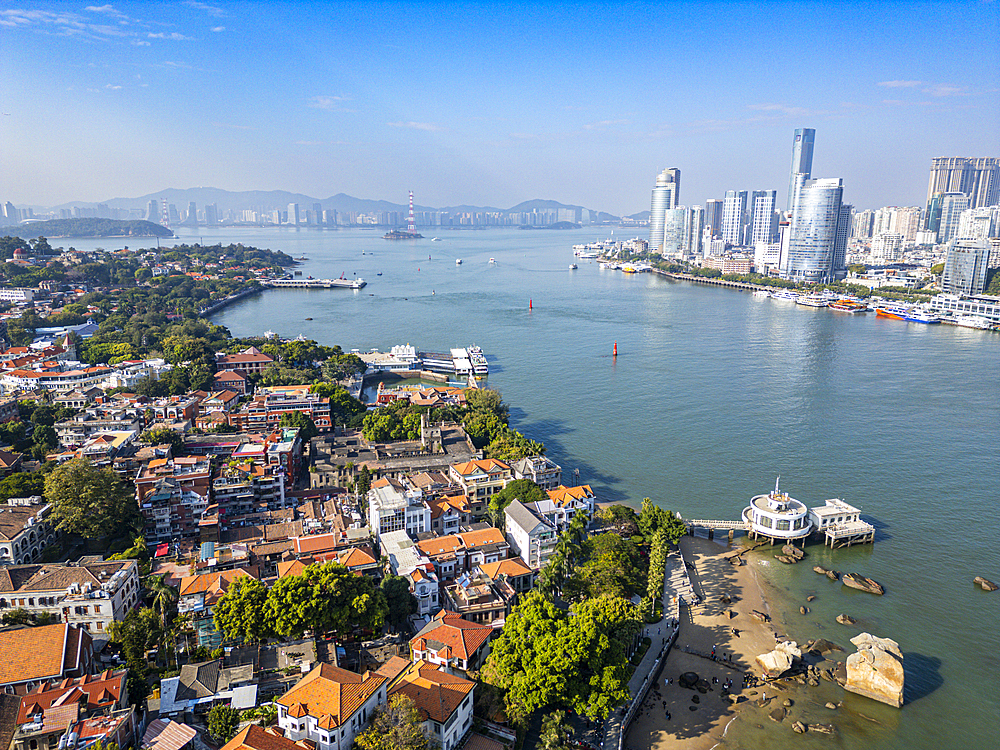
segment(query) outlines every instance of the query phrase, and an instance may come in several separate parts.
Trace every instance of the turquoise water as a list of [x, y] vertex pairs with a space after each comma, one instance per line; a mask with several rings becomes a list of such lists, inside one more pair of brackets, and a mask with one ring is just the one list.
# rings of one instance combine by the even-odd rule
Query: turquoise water
[[[861, 629], [897, 640], [907, 657], [907, 703], [900, 712], [853, 696], [880, 723], [843, 721], [835, 746], [930, 749], [994, 747], [1000, 734], [1000, 593], [986, 594], [971, 585], [976, 574], [1000, 581], [1000, 558], [996, 544], [1000, 490], [1000, 334], [943, 326], [924, 326], [752, 298], [746, 293], [600, 269], [585, 259], [571, 272], [572, 245], [607, 236], [608, 230], [441, 232], [439, 241], [389, 242], [367, 231], [221, 229], [199, 233], [207, 243], [222, 239], [308, 255], [304, 275], [363, 277], [370, 283], [364, 290], [273, 290], [230, 307], [212, 318], [242, 336], [269, 330], [351, 348], [381, 348], [408, 342], [430, 351], [478, 343], [490, 359], [489, 385], [504, 393], [517, 428], [546, 444], [549, 455], [569, 473], [576, 468], [602, 499], [637, 504], [646, 496], [689, 517], [736, 518], [750, 496], [769, 490], [780, 473], [783, 490], [811, 505], [837, 495], [858, 506], [879, 530], [877, 544], [832, 552], [810, 546], [809, 565], [768, 567], [768, 582], [781, 595], [792, 638], [828, 637], [844, 646]], [[888, 589], [884, 598], [843, 590], [810, 570], [817, 563], [874, 577]], [[810, 747], [820, 741], [768, 726], [741, 739], [734, 726], [734, 744]], [[859, 626], [845, 629], [832, 620], [841, 611], [857, 617]], [[807, 617], [796, 611], [808, 593], [819, 595]]]

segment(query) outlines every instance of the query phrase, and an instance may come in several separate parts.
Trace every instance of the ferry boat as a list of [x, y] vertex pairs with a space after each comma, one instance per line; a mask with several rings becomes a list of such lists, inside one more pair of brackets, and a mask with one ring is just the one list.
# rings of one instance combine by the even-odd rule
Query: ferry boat
[[851, 300], [841, 299], [831, 303], [827, 306], [831, 309], [843, 312], [854, 313], [861, 313], [867, 311], [867, 306], [863, 303]]
[[920, 306], [918, 306], [910, 309], [906, 320], [912, 322], [916, 322], [928, 324], [940, 324], [941, 318], [928, 309]]
[[771, 293], [769, 291], [765, 290], [758, 289], [753, 291], [752, 296], [756, 298], [767, 298], [771, 297]]
[[811, 295], [807, 295], [799, 296], [794, 300], [796, 304], [800, 305], [820, 308], [828, 306], [829, 303], [827, 299], [819, 295], [813, 294]]
[[891, 307], [880, 307], [876, 308], [876, 316], [881, 317], [899, 320], [906, 320], [909, 309], [902, 306], [893, 306]]
[[941, 322], [941, 318], [928, 310], [917, 306], [912, 307], [898, 306], [889, 306], [876, 308], [876, 316], [911, 322], [917, 322], [927, 324], [937, 324]]
[[488, 362], [481, 348], [474, 345], [466, 348], [468, 358], [472, 365], [474, 375], [487, 375], [489, 370], [488, 366]]
[[798, 293], [787, 290], [782, 290], [782, 291], [770, 293], [771, 299], [782, 301], [796, 301], [800, 295]]
[[489, 264], [493, 264], [494, 266], [497, 262], [496, 259], [491, 257], [488, 262]]

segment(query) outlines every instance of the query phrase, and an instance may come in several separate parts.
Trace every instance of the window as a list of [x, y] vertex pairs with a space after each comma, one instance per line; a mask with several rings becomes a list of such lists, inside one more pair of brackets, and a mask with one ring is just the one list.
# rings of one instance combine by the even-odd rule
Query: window
[[780, 531], [788, 531], [790, 526], [790, 520], [786, 519], [777, 520], [776, 529]]

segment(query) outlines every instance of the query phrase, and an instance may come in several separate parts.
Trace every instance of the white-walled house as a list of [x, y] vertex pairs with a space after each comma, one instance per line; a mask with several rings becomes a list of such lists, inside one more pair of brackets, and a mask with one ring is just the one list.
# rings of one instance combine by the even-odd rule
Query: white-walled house
[[475, 683], [462, 677], [447, 672], [438, 666], [419, 660], [406, 670], [390, 690], [390, 696], [402, 692], [413, 701], [423, 721], [423, 728], [427, 737], [442, 750], [455, 750], [463, 738], [471, 730]]
[[350, 750], [357, 734], [365, 728], [379, 705], [386, 702], [387, 678], [373, 671], [359, 674], [324, 663], [319, 665], [305, 676], [290, 690], [275, 701], [278, 712], [278, 723], [286, 738], [296, 741], [305, 739], [315, 743], [318, 750]]
[[532, 511], [515, 498], [505, 509], [505, 535], [511, 547], [532, 570], [539, 570], [545, 565], [555, 549], [558, 533], [554, 525]]

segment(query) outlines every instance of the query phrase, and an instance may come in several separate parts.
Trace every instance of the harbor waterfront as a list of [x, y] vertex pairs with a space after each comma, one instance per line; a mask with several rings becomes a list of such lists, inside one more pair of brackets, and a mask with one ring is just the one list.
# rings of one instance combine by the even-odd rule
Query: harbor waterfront
[[[839, 713], [826, 719], [838, 725], [837, 745], [846, 748], [989, 748], [1000, 733], [1000, 639], [996, 627], [997, 599], [971, 584], [977, 574], [996, 579], [1000, 568], [996, 543], [1000, 448], [1000, 338], [988, 331], [948, 326], [929, 326], [787, 304], [725, 288], [601, 269], [593, 259], [577, 258], [578, 270], [568, 271], [573, 245], [605, 238], [609, 230], [440, 232], [441, 241], [385, 242], [378, 231], [224, 228], [179, 233], [181, 241], [238, 242], [308, 257], [297, 270], [317, 278], [365, 278], [365, 289], [276, 289], [237, 301], [211, 317], [240, 337], [273, 331], [364, 350], [408, 343], [431, 352], [477, 343], [489, 358], [489, 383], [512, 405], [511, 426], [546, 445], [548, 456], [592, 486], [600, 499], [637, 505], [647, 496], [689, 518], [737, 519], [752, 497], [769, 491], [780, 472], [782, 489], [812, 508], [836, 496], [857, 507], [876, 528], [876, 543], [831, 550], [818, 541], [808, 544], [806, 563], [784, 567], [765, 549], [749, 555], [772, 615], [795, 641], [826, 637], [850, 651], [849, 638], [863, 631], [898, 641], [906, 658], [906, 702], [901, 711], [867, 701], [859, 711], [874, 721]], [[815, 747], [816, 738], [800, 737], [761, 716], [764, 722], [737, 720], [726, 735], [727, 747]], [[812, 572], [813, 564], [862, 573], [887, 587], [883, 598], [845, 589]], [[76, 247], [115, 247], [102, 240], [72, 242]], [[834, 621], [844, 611], [859, 621], [853, 628]], [[815, 594], [807, 616], [797, 611], [807, 595]]]

